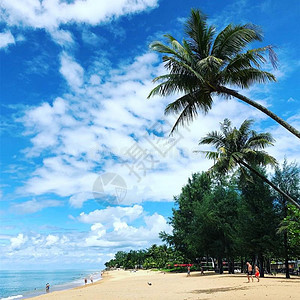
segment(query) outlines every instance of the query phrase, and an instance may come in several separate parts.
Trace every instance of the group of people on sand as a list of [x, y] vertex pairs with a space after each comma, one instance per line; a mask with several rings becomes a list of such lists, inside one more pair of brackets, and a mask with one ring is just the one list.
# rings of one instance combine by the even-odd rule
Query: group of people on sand
[[[252, 280], [253, 283], [253, 269], [252, 265], [248, 262], [246, 263], [247, 265], [247, 272], [248, 284], [250, 281], [250, 277]], [[260, 272], [259, 274], [259, 269], [255, 264], [255, 273], [254, 275], [258, 282], [259, 282]]]
[[[250, 282], [250, 278], [251, 278], [253, 283], [253, 269], [252, 265], [248, 262], [246, 263], [247, 267], [247, 272], [246, 272], [248, 280], [248, 284]], [[255, 271], [254, 275], [258, 282], [259, 282], [259, 279], [260, 275], [258, 266], [255, 265]], [[190, 276], [190, 266], [188, 266], [187, 269], [187, 276]], [[203, 269], [201, 266], [201, 275], [205, 274], [203, 273]]]

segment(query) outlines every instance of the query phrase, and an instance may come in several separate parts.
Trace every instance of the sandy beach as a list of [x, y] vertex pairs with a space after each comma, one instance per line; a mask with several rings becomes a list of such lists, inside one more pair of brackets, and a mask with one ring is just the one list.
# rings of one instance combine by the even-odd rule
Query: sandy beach
[[[197, 272], [193, 272], [189, 278], [184, 273], [172, 274], [146, 270], [134, 272], [119, 270], [112, 271], [105, 272], [101, 281], [71, 290], [55, 292], [32, 298], [30, 299], [39, 300], [56, 299], [63, 300], [67, 299], [84, 300], [102, 299], [109, 300], [168, 299], [182, 300], [187, 299], [265, 299], [279, 300], [286, 299], [299, 299], [300, 289], [300, 277], [294, 277], [288, 280], [281, 275], [271, 276], [265, 278], [261, 278], [260, 282], [255, 281], [248, 283], [245, 274], [228, 275], [206, 274], [202, 276]], [[148, 282], [152, 283], [149, 286]]]

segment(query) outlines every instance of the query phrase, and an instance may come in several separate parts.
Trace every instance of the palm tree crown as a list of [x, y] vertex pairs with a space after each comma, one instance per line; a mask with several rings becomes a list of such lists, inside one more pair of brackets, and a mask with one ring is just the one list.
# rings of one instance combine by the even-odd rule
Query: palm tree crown
[[253, 122], [252, 120], [247, 120], [242, 123], [239, 129], [231, 127], [231, 120], [225, 119], [223, 123], [220, 124], [221, 132], [214, 131], [208, 134], [199, 141], [199, 144], [204, 144], [213, 145], [216, 149], [216, 151], [204, 151], [206, 157], [215, 161], [215, 163], [211, 170], [224, 174], [235, 169], [243, 163], [246, 163], [250, 165], [258, 165], [262, 166], [271, 165], [273, 166], [277, 164], [276, 159], [263, 150], [261, 150], [273, 144], [274, 140], [270, 133], [262, 133], [258, 134], [253, 130], [249, 130]]
[[168, 74], [156, 77], [153, 82], [160, 82], [150, 93], [148, 98], [155, 95], [167, 96], [176, 92], [183, 93], [183, 96], [168, 105], [164, 112], [180, 114], [172, 130], [173, 131], [180, 123], [189, 122], [195, 118], [199, 110], [206, 113], [211, 109], [213, 101], [212, 94], [217, 94], [228, 97], [236, 97], [262, 111], [300, 138], [300, 132], [263, 106], [231, 89], [227, 88], [225, 85], [235, 86], [239, 88], [248, 88], [255, 83], [263, 83], [276, 80], [274, 74], [261, 70], [261, 66], [266, 62], [264, 55], [267, 51], [272, 64], [276, 67], [276, 55], [271, 46], [244, 51], [250, 42], [262, 40], [262, 36], [258, 27], [252, 24], [238, 25], [229, 25], [215, 37], [215, 26], [207, 26], [206, 17], [198, 10], [192, 9], [190, 17], [186, 23], [185, 30], [188, 39], [183, 39], [182, 44], [169, 34], [165, 35], [167, 41], [167, 45], [159, 41], [151, 43], [150, 48], [155, 51], [164, 54], [163, 58]]
[[259, 177], [287, 199], [290, 202], [300, 208], [300, 206], [297, 201], [283, 191], [257, 170], [256, 166], [265, 166], [269, 165], [273, 166], [277, 165], [276, 159], [263, 150], [268, 146], [273, 145], [274, 140], [270, 133], [258, 133], [252, 129], [251, 131], [252, 120], [247, 120], [242, 123], [239, 129], [235, 128], [232, 128], [230, 120], [226, 119], [220, 125], [221, 132], [214, 131], [208, 134], [204, 137], [200, 139], [199, 144], [213, 145], [216, 149], [216, 151], [203, 151], [206, 155], [207, 158], [214, 160], [214, 164], [210, 171], [222, 174], [225, 174], [238, 168], [243, 174], [247, 174], [242, 171], [246, 168]]

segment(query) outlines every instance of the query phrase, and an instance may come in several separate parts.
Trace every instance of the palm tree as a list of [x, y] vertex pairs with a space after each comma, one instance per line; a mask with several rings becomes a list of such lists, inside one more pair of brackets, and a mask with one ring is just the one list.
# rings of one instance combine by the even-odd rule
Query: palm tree
[[277, 165], [276, 159], [263, 150], [267, 146], [273, 145], [274, 140], [270, 133], [258, 133], [253, 130], [249, 130], [254, 120], [247, 120], [242, 123], [239, 129], [231, 127], [231, 122], [226, 118], [222, 124], [221, 122], [221, 132], [214, 131], [208, 134], [199, 141], [200, 145], [204, 144], [213, 145], [216, 149], [216, 151], [203, 151], [208, 159], [213, 159], [215, 163], [214, 164], [210, 171], [219, 174], [225, 174], [238, 168], [245, 175], [245, 168], [259, 177], [284, 197], [291, 203], [300, 209], [299, 203], [294, 199], [269, 180], [255, 168], [258, 166], [265, 166], [269, 165], [273, 166]]
[[192, 9], [190, 17], [186, 23], [185, 30], [188, 40], [183, 39], [182, 44], [169, 34], [165, 35], [168, 45], [158, 41], [151, 43], [150, 48], [155, 51], [164, 54], [163, 58], [168, 74], [156, 77], [153, 82], [161, 82], [150, 93], [148, 98], [155, 95], [167, 96], [176, 92], [184, 93], [184, 95], [168, 105], [165, 110], [166, 114], [171, 113], [180, 114], [171, 132], [180, 124], [191, 121], [197, 116], [198, 110], [206, 113], [211, 109], [213, 101], [212, 95], [217, 94], [228, 98], [235, 97], [253, 106], [269, 116], [299, 138], [300, 132], [268, 109], [256, 102], [240, 94], [225, 85], [235, 86], [239, 88], [248, 88], [255, 83], [263, 83], [276, 80], [274, 75], [261, 69], [261, 65], [266, 62], [264, 53], [268, 52], [272, 64], [276, 68], [277, 57], [271, 46], [254, 49], [242, 52], [250, 42], [263, 40], [258, 27], [252, 24], [240, 25], [234, 25], [230, 24], [214, 38], [215, 34], [215, 26], [207, 26], [206, 17], [198, 10]]

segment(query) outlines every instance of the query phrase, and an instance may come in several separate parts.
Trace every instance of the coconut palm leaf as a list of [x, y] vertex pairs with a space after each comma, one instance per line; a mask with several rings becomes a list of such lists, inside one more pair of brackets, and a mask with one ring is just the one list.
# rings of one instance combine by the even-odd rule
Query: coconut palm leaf
[[271, 182], [262, 174], [257, 171], [256, 167], [260, 166], [264, 167], [269, 166], [273, 167], [277, 165], [276, 159], [263, 150], [268, 146], [273, 145], [274, 140], [270, 133], [258, 133], [250, 129], [253, 122], [252, 120], [245, 120], [241, 125], [239, 129], [231, 126], [230, 120], [226, 119], [220, 125], [220, 131], [214, 131], [209, 133], [199, 141], [199, 145], [211, 145], [215, 147], [217, 151], [201, 151], [206, 154], [206, 158], [214, 160], [214, 164], [211, 168], [209, 173], [214, 174], [218, 173], [222, 174], [231, 173], [239, 170], [247, 180], [254, 181], [247, 174], [243, 168], [246, 168], [259, 177], [273, 188], [280, 193], [289, 201], [300, 208], [300, 206], [295, 199], [285, 193], [278, 187]]
[[[242, 95], [236, 91], [226, 87], [227, 84], [241, 89], [248, 88], [254, 84], [272, 82], [276, 81], [275, 76], [269, 72], [262, 70], [263, 65], [267, 62], [266, 53], [275, 68], [277, 64], [277, 58], [272, 46], [267, 46], [249, 50], [249, 43], [262, 40], [262, 34], [260, 28], [252, 24], [236, 25], [230, 24], [215, 37], [215, 27], [207, 25], [207, 17], [197, 9], [192, 9], [191, 14], [185, 25], [186, 38], [181, 43], [169, 34], [165, 35], [166, 44], [159, 41], [152, 42], [149, 48], [163, 55], [162, 59], [169, 76], [159, 76], [153, 81], [161, 83], [150, 92], [148, 98], [155, 95], [166, 96], [178, 93], [193, 96], [189, 101], [196, 101], [195, 106], [191, 103], [181, 106], [182, 111], [176, 110], [180, 120], [176, 122], [176, 126], [180, 124], [184, 125], [185, 121], [189, 122], [198, 114], [194, 111], [195, 107], [203, 111], [203, 107], [211, 109], [212, 105], [207, 107], [206, 103], [200, 104], [201, 101], [206, 101], [213, 99], [213, 95], [219, 95], [229, 99], [234, 97], [252, 106], [266, 114], [300, 139], [300, 132], [292, 126], [262, 105]], [[168, 106], [167, 112], [179, 106], [174, 105]], [[198, 97], [193, 97], [196, 92]]]

